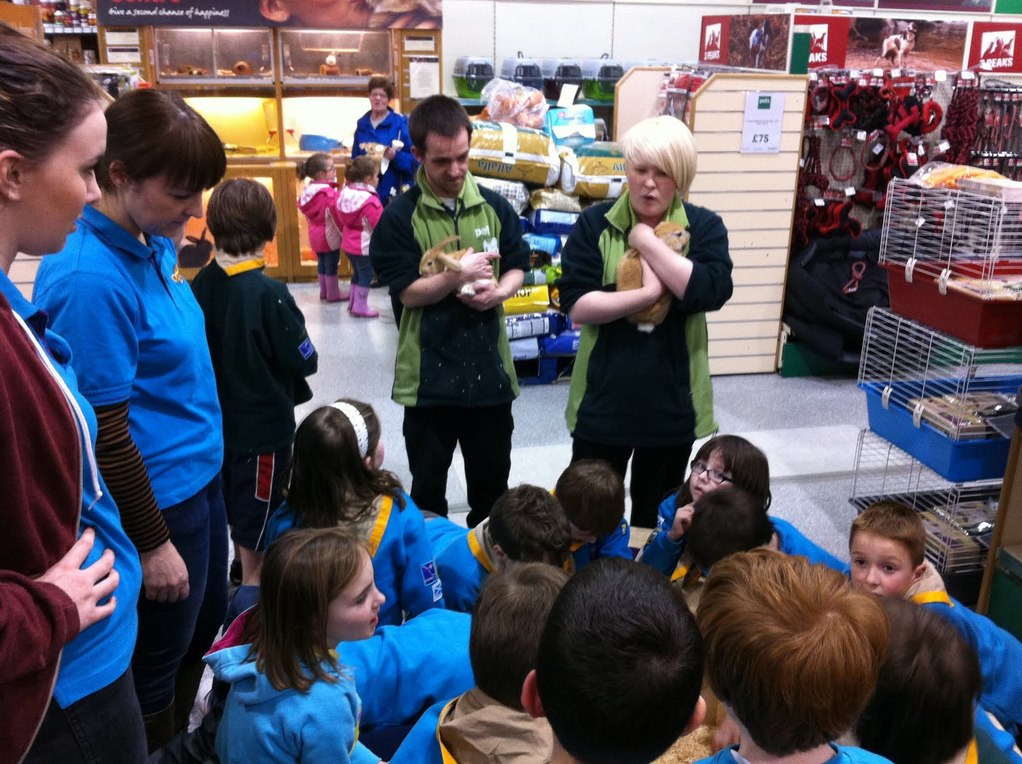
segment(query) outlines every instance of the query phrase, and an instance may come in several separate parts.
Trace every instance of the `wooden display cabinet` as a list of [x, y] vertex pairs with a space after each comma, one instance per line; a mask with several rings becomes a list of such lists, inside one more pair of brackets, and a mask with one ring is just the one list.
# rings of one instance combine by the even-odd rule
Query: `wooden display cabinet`
[[[341, 178], [350, 154], [350, 144], [356, 122], [368, 110], [367, 87], [371, 74], [384, 74], [395, 82], [398, 109], [406, 113], [430, 90], [428, 82], [435, 81], [439, 93], [440, 30], [314, 30], [275, 28], [245, 29], [148, 28], [148, 60], [158, 88], [175, 90], [213, 126], [226, 146], [229, 176], [253, 177], [270, 187], [278, 206], [278, 232], [274, 251], [267, 254], [267, 273], [286, 280], [316, 280], [316, 256], [308, 245], [307, 222], [295, 205], [300, 185], [296, 173], [296, 162], [324, 148], [333, 154]], [[187, 234], [201, 242], [204, 221], [191, 221]], [[342, 260], [340, 275], [350, 276], [350, 266]], [[428, 79], [434, 65], [436, 80]]]
[[28, 36], [38, 40], [44, 39], [44, 31], [41, 10], [37, 5], [15, 5], [10, 3], [0, 2], [0, 21], [5, 22]]
[[155, 51], [153, 41], [153, 32], [151, 27], [99, 27], [98, 32], [99, 40], [100, 62], [105, 64], [130, 66], [138, 71], [143, 80], [150, 84], [155, 83]]
[[[269, 190], [274, 199], [278, 213], [276, 237], [267, 246], [263, 254], [266, 262], [265, 274], [283, 280], [294, 280], [299, 248], [299, 213], [296, 206], [297, 186], [293, 162], [274, 161], [262, 163], [229, 162], [225, 178], [249, 178], [262, 184]], [[178, 258], [180, 273], [190, 280], [212, 258], [212, 245], [206, 222], [204, 217], [191, 219], [186, 226], [184, 246], [179, 250]], [[203, 208], [205, 209], [211, 190], [203, 194]]]

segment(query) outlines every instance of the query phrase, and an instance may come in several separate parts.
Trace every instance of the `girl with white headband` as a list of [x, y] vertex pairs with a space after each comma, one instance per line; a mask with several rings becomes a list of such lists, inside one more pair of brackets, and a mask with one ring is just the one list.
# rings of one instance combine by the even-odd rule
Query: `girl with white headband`
[[291, 527], [328, 527], [336, 525], [351, 527], [369, 544], [377, 586], [387, 599], [379, 614], [379, 625], [400, 624], [406, 613], [409, 618], [433, 607], [443, 607], [443, 593], [421, 512], [393, 473], [382, 468], [384, 455], [379, 418], [370, 404], [346, 398], [312, 411], [297, 428], [285, 502], [271, 517], [267, 531], [268, 545]]

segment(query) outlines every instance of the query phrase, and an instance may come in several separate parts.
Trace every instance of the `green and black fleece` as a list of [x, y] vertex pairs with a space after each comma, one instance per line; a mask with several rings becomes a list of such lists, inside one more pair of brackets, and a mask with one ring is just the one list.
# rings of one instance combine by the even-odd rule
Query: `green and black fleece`
[[[435, 304], [418, 308], [402, 308], [392, 398], [400, 405], [418, 407], [445, 406], [472, 407], [492, 406], [510, 403], [519, 393], [507, 337], [502, 305], [482, 312], [467, 306], [452, 293]], [[395, 299], [419, 277], [419, 262], [423, 253], [446, 237], [457, 234], [461, 240], [450, 249], [472, 247], [477, 251], [500, 251], [501, 259], [493, 262], [495, 275], [528, 267], [529, 249], [523, 239], [520, 221], [508, 202], [495, 192], [479, 187], [469, 173], [456, 203], [456, 211], [451, 211], [431, 192], [420, 167], [416, 186], [387, 205], [369, 243], [371, 260], [376, 273]]]
[[[570, 433], [593, 442], [622, 446], [660, 447], [676, 445], [716, 431], [708, 364], [705, 312], [719, 309], [731, 297], [733, 289], [727, 230], [719, 216], [709, 210], [675, 199], [664, 218], [688, 226], [692, 238], [687, 255], [694, 267], [683, 299], [674, 298], [665, 321], [647, 334], [623, 318], [603, 325], [584, 325], [572, 375], [566, 419]], [[580, 297], [593, 290], [616, 291], [616, 266], [628, 248], [628, 234], [637, 221], [626, 193], [615, 202], [592, 206], [582, 213], [562, 251], [563, 277], [558, 281], [562, 310], [569, 314]]]

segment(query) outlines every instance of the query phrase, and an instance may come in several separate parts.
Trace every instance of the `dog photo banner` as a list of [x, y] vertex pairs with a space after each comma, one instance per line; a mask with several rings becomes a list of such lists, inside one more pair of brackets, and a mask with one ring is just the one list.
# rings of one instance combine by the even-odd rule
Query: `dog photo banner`
[[899, 69], [904, 68], [920, 71], [959, 70], [963, 68], [966, 53], [968, 21], [930, 21], [914, 19], [858, 17], [850, 25], [846, 64], [848, 68], [868, 70], [875, 68]]
[[927, 10], [955, 12], [991, 13], [993, 6], [993, 0], [878, 0], [878, 8], [884, 10]]
[[[994, 0], [832, 0], [825, 5], [845, 7], [872, 8], [887, 10], [932, 10], [954, 12], [990, 13], [994, 7]], [[997, 0], [997, 12], [1014, 13], [1022, 12], [1022, 0]], [[798, 5], [824, 5], [820, 0], [803, 0]], [[752, 0], [754, 4], [775, 4], [777, 0]], [[1001, 6], [1010, 6], [1012, 10], [1001, 10]]]
[[702, 17], [702, 36], [700, 46], [700, 62], [718, 64], [768, 70], [786, 71], [788, 64], [788, 48], [792, 17], [788, 14], [752, 14], [752, 15], [706, 16]]

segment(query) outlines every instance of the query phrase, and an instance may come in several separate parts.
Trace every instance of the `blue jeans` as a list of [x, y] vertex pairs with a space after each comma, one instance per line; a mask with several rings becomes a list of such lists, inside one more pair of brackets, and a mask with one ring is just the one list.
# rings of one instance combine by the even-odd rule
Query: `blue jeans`
[[199, 660], [212, 643], [224, 618], [227, 605], [227, 524], [220, 479], [219, 474], [194, 497], [162, 510], [171, 540], [187, 567], [189, 579], [189, 597], [174, 603], [159, 603], [145, 598], [144, 589], [138, 605], [139, 631], [132, 662], [132, 671], [142, 714], [152, 714], [165, 708], [174, 700], [176, 675], [183, 659]]
[[130, 672], [126, 671], [108, 686], [62, 709], [52, 699], [33, 745], [25, 759], [26, 764], [57, 762], [66, 763], [86, 762], [101, 764], [124, 762], [130, 764], [147, 761], [147, 750], [144, 728]]
[[329, 252], [317, 253], [317, 274], [324, 275], [336, 276], [338, 272], [340, 254], [340, 250], [334, 250]]
[[352, 282], [355, 286], [368, 287], [372, 284], [373, 270], [369, 256], [365, 255], [354, 255], [345, 253], [354, 271]]

